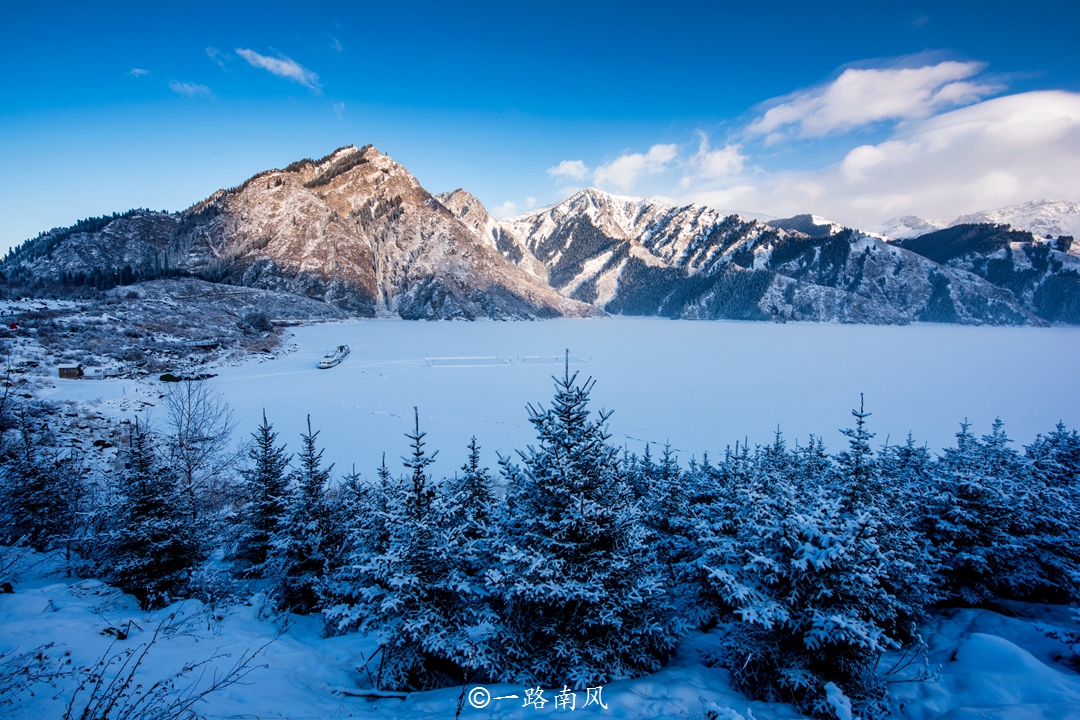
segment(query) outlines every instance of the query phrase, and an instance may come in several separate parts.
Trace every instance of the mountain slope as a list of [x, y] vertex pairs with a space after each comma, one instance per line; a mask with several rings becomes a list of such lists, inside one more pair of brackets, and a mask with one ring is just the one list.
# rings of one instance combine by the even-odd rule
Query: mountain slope
[[147, 210], [133, 210], [125, 213], [84, 220], [69, 228], [58, 228], [42, 234], [14, 249], [4, 259], [1, 267], [7, 282], [18, 285], [91, 287], [101, 289], [164, 275], [164, 253], [180, 220], [175, 215]]
[[1018, 229], [1025, 230], [1041, 237], [1080, 236], [1080, 203], [1076, 202], [1048, 200], [1041, 200], [962, 216], [950, 223], [950, 227], [967, 224], [1005, 224]]
[[1042, 323], [1007, 291], [965, 270], [946, 268], [924, 256], [810, 215], [761, 223], [696, 205], [673, 207], [651, 200], [612, 196], [592, 188], [578, 193], [560, 204], [506, 220], [502, 225], [548, 266], [551, 285], [564, 294], [594, 304], [611, 313], [703, 319], [727, 318], [748, 320], [785, 319], [871, 323], [902, 323], [918, 321], [1007, 324]]
[[[165, 274], [189, 274], [214, 281], [294, 293], [331, 303], [356, 315], [397, 314], [404, 318], [537, 318], [599, 314], [596, 309], [561, 296], [536, 277], [523, 271], [461, 222], [404, 168], [372, 147], [347, 146], [319, 160], [302, 160], [283, 169], [260, 173], [238, 187], [220, 191], [177, 216], [154, 214], [149, 218], [124, 218], [124, 234], [131, 230], [137, 237], [121, 247], [111, 224], [92, 234], [73, 234], [54, 244], [40, 243], [3, 263], [7, 277], [43, 283], [71, 278], [69, 256], [83, 258], [90, 267], [100, 255], [111, 268], [120, 256], [133, 262], [129, 276], [136, 279]], [[132, 227], [135, 220], [155, 225], [153, 232]], [[109, 252], [97, 253], [96, 245], [109, 245]]]
[[482, 241], [500, 253], [508, 260], [543, 283], [547, 285], [548, 271], [544, 264], [537, 260], [518, 238], [510, 233], [496, 220], [487, 211], [481, 202], [471, 194], [460, 188], [452, 192], [438, 194], [435, 197], [468, 228], [474, 232]]
[[1003, 225], [981, 224], [962, 224], [900, 242], [900, 246], [921, 254], [952, 270], [971, 273], [1011, 293], [1026, 310], [1050, 322], [1080, 324], [1080, 259], [1068, 252], [1076, 243], [1067, 238], [1060, 238], [1051, 242], [1041, 241], [1030, 232]]

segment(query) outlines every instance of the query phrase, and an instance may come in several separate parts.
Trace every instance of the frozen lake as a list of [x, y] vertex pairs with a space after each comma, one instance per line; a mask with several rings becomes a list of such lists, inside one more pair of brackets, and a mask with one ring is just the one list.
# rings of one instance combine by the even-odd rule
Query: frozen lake
[[[463, 461], [470, 436], [477, 435], [487, 465], [496, 466], [496, 450], [506, 455], [535, 439], [524, 406], [549, 402], [553, 391], [552, 375], [563, 371], [553, 360], [569, 347], [573, 370], [596, 379], [593, 408], [615, 410], [609, 424], [613, 442], [639, 452], [644, 444], [670, 441], [684, 461], [705, 451], [717, 457], [735, 440], [768, 443], [778, 425], [790, 443], [817, 433], [834, 452], [846, 445], [838, 430], [852, 425], [850, 412], [864, 392], [876, 443], [904, 440], [909, 430], [935, 450], [951, 443], [959, 423], [967, 417], [981, 435], [999, 415], [1018, 448], [1062, 419], [1070, 428], [1080, 426], [1080, 376], [1074, 367], [1080, 350], [1080, 328], [1007, 328], [936, 325], [878, 326], [675, 321], [643, 317], [533, 322], [421, 322], [373, 320], [292, 328], [297, 351], [281, 358], [221, 369], [215, 382], [233, 406], [245, 437], [257, 424], [263, 410], [293, 451], [308, 412], [326, 450], [324, 457], [342, 471], [353, 465], [369, 477], [385, 450], [390, 467], [399, 468], [408, 443], [403, 434], [412, 428], [412, 408], [417, 405], [429, 450], [440, 450], [435, 471], [450, 475]], [[58, 383], [58, 397], [116, 396], [126, 381]], [[352, 354], [336, 369], [315, 369], [321, 356], [341, 343], [351, 345]]]

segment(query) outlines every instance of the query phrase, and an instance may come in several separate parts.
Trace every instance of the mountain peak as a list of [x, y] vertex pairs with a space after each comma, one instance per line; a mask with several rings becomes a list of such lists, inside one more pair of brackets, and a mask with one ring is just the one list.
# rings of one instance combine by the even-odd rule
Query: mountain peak
[[1080, 235], [1080, 203], [1071, 201], [1043, 199], [962, 216], [950, 223], [950, 227], [962, 224], [1004, 224], [1045, 237], [1065, 235], [1076, 236]]

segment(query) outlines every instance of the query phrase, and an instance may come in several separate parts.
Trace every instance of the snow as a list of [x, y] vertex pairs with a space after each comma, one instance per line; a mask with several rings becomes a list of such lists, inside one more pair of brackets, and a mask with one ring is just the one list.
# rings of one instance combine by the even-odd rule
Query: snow
[[991, 223], [1006, 224], [1045, 237], [1063, 235], [1080, 236], [1080, 203], [1064, 201], [1043, 200], [960, 216], [949, 225], [955, 225], [967, 223]]
[[[355, 634], [323, 639], [319, 617], [293, 617], [279, 638], [280, 620], [265, 616], [258, 593], [215, 619], [200, 602], [190, 600], [153, 613], [140, 611], [134, 599], [94, 580], [40, 577], [17, 583], [15, 594], [0, 594], [0, 651], [16, 647], [27, 649], [51, 641], [70, 654], [74, 665], [90, 665], [110, 649], [113, 637], [103, 631], [132, 625], [129, 639], [112, 644], [111, 653], [146, 642], [156, 626], [171, 613], [177, 613], [182, 630], [158, 641], [148, 654], [138, 679], [151, 682], [173, 673], [183, 662], [205, 659], [217, 653], [231, 653], [211, 666], [226, 669], [243, 653], [265, 647], [254, 663], [260, 666], [240, 684], [231, 686], [195, 709], [209, 718], [252, 717], [411, 719], [454, 717], [461, 688], [449, 688], [397, 698], [365, 698], [358, 695], [371, 692], [356, 667], [375, 650], [375, 640]], [[1034, 618], [1065, 617], [1064, 607], [1011, 605], [1019, 617], [1007, 617], [985, 610], [956, 610], [935, 615], [923, 628], [932, 663], [941, 666], [937, 682], [894, 683], [890, 687], [894, 716], [912, 720], [985, 718], [1017, 720], [1080, 718], [1080, 676], [1051, 659], [1063, 647], [1037, 630]], [[772, 720], [800, 717], [790, 706], [749, 701], [730, 687], [728, 671], [704, 665], [703, 655], [716, 650], [717, 634], [692, 633], [666, 669], [642, 679], [607, 683], [602, 691], [607, 710], [581, 707], [585, 695], [580, 692], [574, 717], [647, 718], [696, 718], [711, 710], [718, 718]], [[24, 693], [20, 703], [1, 712], [19, 720], [60, 716], [75, 684], [71, 677], [32, 697]], [[550, 701], [543, 710], [521, 707], [521, 701], [494, 701], [482, 711], [465, 704], [461, 718], [527, 719], [561, 714]], [[523, 686], [488, 684], [492, 696], [525, 695]], [[835, 693], [835, 704], [843, 708], [845, 697]], [[545, 689], [547, 699], [555, 695], [555, 689]]]
[[[368, 320], [292, 327], [295, 351], [280, 357], [208, 369], [238, 416], [238, 433], [246, 438], [261, 421], [262, 410], [294, 451], [309, 412], [329, 461], [345, 472], [352, 465], [369, 477], [385, 452], [390, 465], [405, 453], [414, 405], [431, 449], [440, 449], [435, 474], [450, 474], [463, 463], [470, 436], [477, 436], [485, 463], [494, 467], [496, 450], [505, 456], [535, 440], [525, 412], [526, 403], [547, 403], [554, 393], [551, 377], [560, 367], [519, 361], [522, 357], [560, 357], [566, 348], [580, 361], [570, 369], [595, 378], [594, 407], [615, 410], [609, 426], [614, 442], [639, 452], [645, 443], [671, 442], [684, 462], [707, 451], [715, 456], [734, 441], [769, 442], [778, 425], [791, 443], [816, 433], [834, 450], [845, 441], [837, 431], [851, 424], [850, 410], [864, 392], [875, 442], [902, 442], [909, 431], [935, 451], [951, 444], [961, 421], [970, 419], [979, 435], [1000, 415], [1016, 444], [1028, 443], [1062, 419], [1069, 427], [1080, 427], [1080, 375], [1070, 363], [1080, 347], [1080, 328], [975, 327], [947, 325], [872, 326], [790, 322], [785, 324], [614, 317], [588, 320], [564, 319], [529, 323]], [[152, 414], [162, 384], [124, 379], [78, 381], [56, 379], [42, 394], [53, 399], [87, 401], [96, 411], [130, 418], [137, 409]], [[353, 353], [335, 369], [317, 370], [319, 358], [342, 343], [350, 345]], [[427, 358], [497, 357], [510, 362], [448, 367]]]

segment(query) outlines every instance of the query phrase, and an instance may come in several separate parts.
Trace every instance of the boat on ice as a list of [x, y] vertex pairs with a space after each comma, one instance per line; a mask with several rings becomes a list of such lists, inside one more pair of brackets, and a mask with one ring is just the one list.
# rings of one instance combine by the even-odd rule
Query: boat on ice
[[331, 368], [341, 363], [350, 353], [350, 348], [346, 345], [341, 345], [333, 352], [326, 354], [318, 364], [318, 369], [326, 369]]

